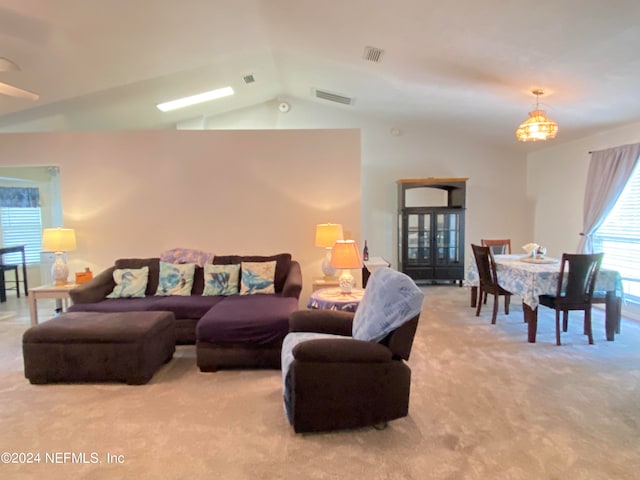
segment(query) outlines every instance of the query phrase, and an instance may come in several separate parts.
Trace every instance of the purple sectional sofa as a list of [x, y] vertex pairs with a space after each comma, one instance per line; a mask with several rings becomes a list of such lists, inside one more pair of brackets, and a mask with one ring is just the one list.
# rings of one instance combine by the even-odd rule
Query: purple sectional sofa
[[[169, 311], [175, 314], [176, 344], [196, 344], [197, 364], [202, 371], [212, 371], [226, 367], [247, 367], [280, 368], [280, 346], [288, 331], [288, 316], [298, 309], [298, 301], [302, 286], [302, 277], [299, 263], [291, 259], [291, 254], [284, 253], [272, 256], [214, 256], [213, 264], [225, 265], [246, 262], [263, 262], [276, 261], [274, 284], [275, 294], [232, 295], [228, 296], [203, 296], [204, 284], [203, 268], [196, 266], [192, 290], [190, 296], [155, 296], [159, 280], [160, 258], [138, 258], [118, 259], [113, 266], [97, 275], [90, 281], [71, 290], [70, 294], [73, 304], [68, 310], [72, 312], [120, 312], [143, 311]], [[114, 289], [113, 271], [117, 269], [136, 269], [149, 266], [148, 282], [144, 298], [106, 298]]]

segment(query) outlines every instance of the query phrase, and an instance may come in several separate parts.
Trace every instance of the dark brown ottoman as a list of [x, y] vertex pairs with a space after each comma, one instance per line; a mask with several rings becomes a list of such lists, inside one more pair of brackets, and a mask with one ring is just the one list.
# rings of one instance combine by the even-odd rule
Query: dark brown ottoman
[[25, 375], [33, 385], [54, 382], [125, 382], [129, 384], [143, 384], [148, 382], [159, 367], [171, 359], [175, 350], [175, 318], [172, 312], [131, 312], [113, 313], [91, 312], [70, 312], [32, 327], [23, 333], [23, 351]]

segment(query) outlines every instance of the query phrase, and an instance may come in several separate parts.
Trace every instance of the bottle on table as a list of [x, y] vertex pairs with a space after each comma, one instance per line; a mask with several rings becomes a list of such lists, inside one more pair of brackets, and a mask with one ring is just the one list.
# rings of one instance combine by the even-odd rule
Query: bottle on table
[[363, 252], [363, 261], [368, 261], [369, 259], [369, 255], [367, 241], [365, 240]]

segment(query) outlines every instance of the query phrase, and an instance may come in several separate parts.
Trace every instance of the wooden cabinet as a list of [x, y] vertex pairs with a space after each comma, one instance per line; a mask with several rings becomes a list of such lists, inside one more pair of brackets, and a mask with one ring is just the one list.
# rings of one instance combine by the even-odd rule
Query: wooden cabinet
[[398, 249], [399, 269], [417, 281], [436, 281], [462, 282], [464, 278], [464, 244], [466, 178], [429, 178], [425, 179], [398, 179]]

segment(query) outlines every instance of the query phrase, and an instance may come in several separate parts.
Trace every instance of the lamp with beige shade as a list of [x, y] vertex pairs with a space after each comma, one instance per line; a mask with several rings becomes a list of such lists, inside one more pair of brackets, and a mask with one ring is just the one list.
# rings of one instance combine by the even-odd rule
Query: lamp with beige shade
[[322, 264], [322, 270], [325, 280], [334, 278], [337, 270], [331, 266], [332, 249], [337, 240], [343, 240], [343, 232], [341, 224], [326, 223], [316, 225], [315, 240], [315, 246], [325, 248], [326, 250], [326, 254]]
[[355, 282], [350, 270], [363, 267], [358, 247], [354, 240], [337, 240], [332, 250], [331, 267], [343, 270], [339, 278], [339, 284], [342, 293], [351, 293]]

